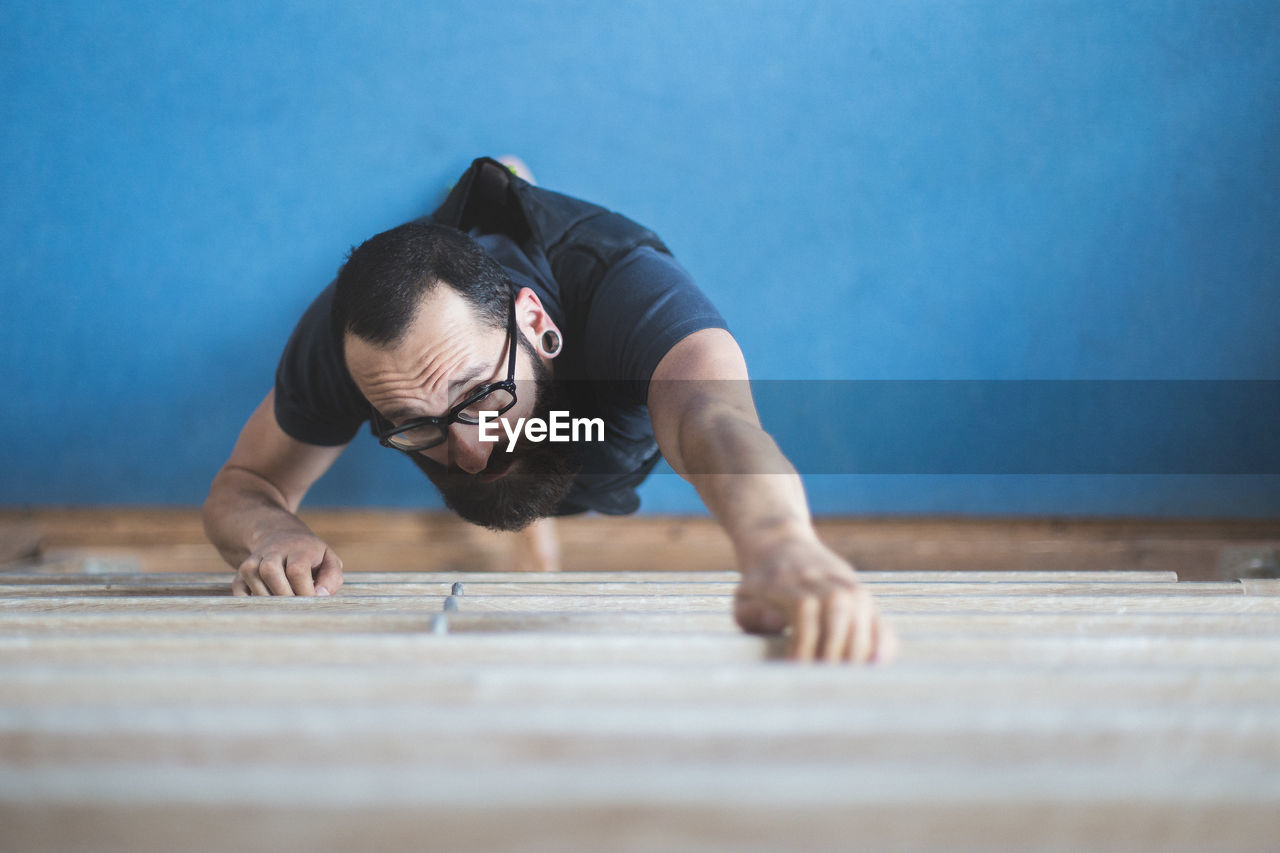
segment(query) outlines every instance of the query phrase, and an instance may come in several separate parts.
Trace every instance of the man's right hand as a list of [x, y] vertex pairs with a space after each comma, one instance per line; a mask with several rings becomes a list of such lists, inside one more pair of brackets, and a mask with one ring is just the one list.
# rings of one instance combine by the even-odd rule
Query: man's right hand
[[326, 596], [335, 593], [343, 585], [342, 561], [323, 541], [313, 535], [295, 532], [267, 535], [240, 565], [232, 585], [232, 593], [236, 596], [260, 595], [307, 596]]
[[228, 564], [238, 569], [232, 585], [232, 595], [331, 595], [342, 586], [342, 560], [295, 515], [308, 489], [336, 460], [345, 446], [317, 446], [294, 440], [279, 427], [274, 417], [274, 391], [270, 391], [246, 423], [229, 458], [214, 478], [202, 515], [206, 535]]

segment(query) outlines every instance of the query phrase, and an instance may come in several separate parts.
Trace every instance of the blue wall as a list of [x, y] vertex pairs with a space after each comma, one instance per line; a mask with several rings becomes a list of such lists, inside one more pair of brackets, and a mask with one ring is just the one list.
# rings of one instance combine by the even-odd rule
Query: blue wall
[[[269, 387], [275, 359], [297, 315], [355, 242], [425, 210], [476, 154], [520, 153], [543, 184], [618, 208], [659, 231], [727, 316], [757, 376], [811, 379], [1280, 379], [1280, 4], [1273, 2], [877, 2], [402, 2], [7, 2], [0, 3], [0, 377], [0, 503], [199, 502], [247, 416]], [[1280, 477], [910, 476], [809, 477], [814, 507], [823, 512], [986, 512], [1269, 515], [1280, 513]], [[419, 474], [363, 435], [308, 500], [313, 504], [439, 505]], [[695, 510], [697, 496], [670, 473], [644, 487], [648, 509]], [[806, 440], [802, 424], [770, 423], [784, 445]]]

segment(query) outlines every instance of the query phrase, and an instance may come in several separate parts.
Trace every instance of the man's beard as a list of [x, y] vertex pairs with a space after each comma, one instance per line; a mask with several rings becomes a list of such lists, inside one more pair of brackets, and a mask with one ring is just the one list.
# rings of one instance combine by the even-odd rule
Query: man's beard
[[[454, 466], [447, 467], [434, 462], [419, 454], [410, 454], [415, 462], [439, 490], [447, 507], [469, 522], [499, 531], [519, 531], [539, 519], [552, 515], [572, 486], [579, 469], [570, 443], [525, 443], [509, 453], [506, 449], [506, 433], [499, 427], [501, 437], [491, 453], [488, 468], [496, 470], [510, 464], [515, 466], [505, 475], [490, 482], [484, 482]], [[550, 373], [528, 341], [521, 334], [519, 343], [530, 355], [535, 370], [536, 402], [531, 416], [547, 420], [551, 410], [564, 410], [568, 408]]]

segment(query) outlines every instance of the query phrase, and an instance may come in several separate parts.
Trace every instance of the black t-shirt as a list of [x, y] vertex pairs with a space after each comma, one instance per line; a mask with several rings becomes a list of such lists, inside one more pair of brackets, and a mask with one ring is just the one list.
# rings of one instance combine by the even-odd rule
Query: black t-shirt
[[[592, 509], [609, 514], [632, 513], [640, 504], [634, 489], [660, 459], [646, 405], [647, 384], [660, 359], [685, 336], [705, 328], [727, 328], [724, 320], [682, 267], [670, 256], [649, 247], [636, 248], [616, 261], [593, 288], [585, 282], [556, 281], [543, 254], [535, 249], [524, 250], [504, 234], [471, 234], [506, 270], [516, 287], [531, 287], [563, 334], [563, 349], [554, 362], [554, 379], [567, 390], [572, 417], [601, 417], [605, 424], [605, 441], [580, 445], [582, 471], [557, 514], [567, 514]], [[349, 374], [329, 321], [334, 288], [330, 283], [309, 306], [289, 338], [277, 369], [275, 384], [275, 418], [282, 429], [294, 439], [310, 444], [330, 446], [348, 444], [371, 415], [371, 408]]]

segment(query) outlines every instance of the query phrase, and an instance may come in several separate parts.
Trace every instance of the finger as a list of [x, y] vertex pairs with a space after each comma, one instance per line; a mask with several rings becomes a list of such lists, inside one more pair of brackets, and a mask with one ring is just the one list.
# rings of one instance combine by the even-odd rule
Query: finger
[[337, 592], [343, 584], [343, 577], [342, 573], [343, 563], [331, 549], [327, 549], [316, 573], [315, 580], [315, 595], [330, 595]]
[[797, 602], [792, 621], [792, 639], [790, 655], [794, 660], [809, 661], [814, 660], [819, 638], [819, 627], [821, 608], [819, 600], [811, 596], [805, 596]]
[[889, 663], [897, 658], [900, 647], [896, 632], [884, 618], [878, 618], [876, 627], [877, 637], [877, 648], [872, 660], [876, 663]]
[[278, 555], [267, 555], [262, 561], [258, 570], [258, 575], [269, 590], [269, 594], [283, 596], [293, 596], [293, 591], [286, 577], [282, 557]]
[[846, 654], [853, 615], [854, 599], [848, 593], [837, 592], [828, 595], [824, 609], [820, 653], [823, 660], [829, 662], [837, 662], [843, 660]]
[[875, 604], [870, 594], [864, 591], [860, 591], [857, 596], [857, 601], [854, 622], [853, 639], [848, 660], [858, 663], [865, 663], [869, 661], [874, 650], [873, 633], [874, 624], [877, 616]]
[[253, 596], [268, 596], [271, 594], [259, 576], [256, 566], [252, 571], [244, 575], [244, 579], [247, 586], [249, 594]]
[[300, 596], [314, 596], [314, 589], [312, 575], [312, 560], [307, 556], [296, 552], [288, 555], [284, 561], [284, 572], [293, 594]]
[[[260, 556], [250, 555], [240, 566], [237, 572], [237, 581], [242, 585], [245, 595], [269, 595], [268, 591], [259, 578], [259, 570], [262, 560]], [[233, 593], [235, 588], [233, 582]]]
[[231, 589], [233, 596], [244, 597], [251, 594], [246, 580], [248, 572], [255, 571], [260, 560], [251, 554], [238, 567], [232, 582]]

